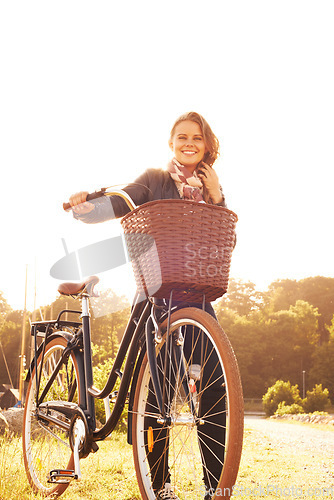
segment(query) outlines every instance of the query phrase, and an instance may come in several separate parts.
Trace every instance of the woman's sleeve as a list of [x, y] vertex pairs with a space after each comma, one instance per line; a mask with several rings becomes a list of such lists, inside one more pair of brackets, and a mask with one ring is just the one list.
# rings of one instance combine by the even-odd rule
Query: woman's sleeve
[[110, 197], [104, 196], [100, 196], [102, 197], [89, 201], [94, 205], [94, 209], [90, 212], [85, 214], [78, 214], [73, 211], [73, 217], [78, 220], [79, 220], [85, 223], [92, 224], [106, 221], [112, 219], [116, 218], [115, 213], [113, 207], [111, 203]]
[[[99, 198], [91, 201], [95, 206], [93, 210], [89, 213], [80, 215], [73, 212], [74, 218], [89, 224], [97, 223], [121, 217], [130, 211], [130, 210], [125, 201], [120, 196], [102, 196]], [[123, 190], [129, 195], [136, 205], [140, 205], [150, 200], [151, 196], [151, 192], [149, 188], [149, 172], [146, 171], [133, 182], [124, 188]]]
[[[132, 183], [127, 186], [123, 189], [130, 197], [137, 206], [141, 205], [151, 200], [152, 198], [152, 194], [150, 188], [150, 170], [147, 170], [142, 174]], [[125, 201], [120, 197], [116, 196], [112, 196], [111, 201], [116, 217], [121, 217], [130, 211], [130, 210]]]
[[227, 208], [225, 197], [222, 190], [222, 188], [220, 185], [220, 192], [222, 197], [222, 201], [218, 203], [211, 203], [217, 206], [221, 206], [222, 207]]

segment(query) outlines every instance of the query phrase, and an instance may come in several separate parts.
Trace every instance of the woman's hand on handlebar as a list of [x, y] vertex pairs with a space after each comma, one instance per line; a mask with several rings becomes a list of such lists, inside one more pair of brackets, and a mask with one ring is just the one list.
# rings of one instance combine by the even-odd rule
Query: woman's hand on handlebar
[[85, 214], [90, 212], [95, 208], [94, 204], [91, 203], [86, 201], [88, 193], [87, 191], [81, 191], [70, 196], [69, 201], [73, 211], [78, 214]]

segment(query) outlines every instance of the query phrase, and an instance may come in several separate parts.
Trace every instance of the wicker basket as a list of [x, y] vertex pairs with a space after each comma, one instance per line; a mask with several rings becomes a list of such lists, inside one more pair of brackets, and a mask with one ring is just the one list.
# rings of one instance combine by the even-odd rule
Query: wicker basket
[[227, 289], [231, 256], [235, 240], [235, 228], [237, 220], [236, 214], [226, 208], [190, 201], [168, 199], [150, 202], [142, 205], [123, 217], [121, 222], [123, 227], [128, 250], [133, 266], [137, 286], [148, 296], [163, 298], [168, 298], [172, 289], [174, 299], [179, 300], [186, 300], [192, 302], [201, 302], [205, 293], [206, 300], [212, 301], [223, 295]]

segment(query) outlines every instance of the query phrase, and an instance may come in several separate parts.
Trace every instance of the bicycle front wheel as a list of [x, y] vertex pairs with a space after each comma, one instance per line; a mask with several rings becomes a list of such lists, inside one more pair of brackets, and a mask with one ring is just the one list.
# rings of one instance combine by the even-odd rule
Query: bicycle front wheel
[[138, 378], [133, 409], [133, 446], [134, 460], [139, 487], [143, 498], [149, 500], [159, 498], [159, 491], [172, 490], [171, 498], [199, 500], [205, 498], [229, 498], [232, 494], [240, 463], [243, 435], [243, 400], [240, 376], [234, 352], [226, 335], [215, 319], [204, 311], [194, 308], [184, 308], [173, 313], [170, 320], [171, 350], [166, 345], [167, 321], [162, 326], [163, 340], [156, 347], [157, 366], [168, 418], [161, 418], [151, 380], [148, 360], [146, 354]]
[[[36, 394], [36, 373], [34, 368], [31, 374], [26, 395], [23, 428], [23, 455], [26, 472], [30, 484], [35, 493], [39, 493], [43, 496], [54, 498], [62, 494], [68, 486], [69, 482], [64, 479], [62, 483], [55, 484], [49, 482], [49, 475], [52, 470], [74, 470], [73, 454], [69, 442], [69, 433], [46, 420], [37, 417]], [[70, 353], [66, 361], [53, 381], [43, 401], [68, 401], [77, 403], [79, 399], [78, 364], [74, 354]], [[37, 373], [41, 375], [39, 395], [49, 382], [51, 376], [67, 345], [67, 341], [61, 335], [50, 341], [46, 346], [44, 356], [40, 355], [37, 361]], [[40, 414], [44, 411], [48, 415], [60, 419], [66, 424], [66, 417], [53, 410], [39, 410]]]

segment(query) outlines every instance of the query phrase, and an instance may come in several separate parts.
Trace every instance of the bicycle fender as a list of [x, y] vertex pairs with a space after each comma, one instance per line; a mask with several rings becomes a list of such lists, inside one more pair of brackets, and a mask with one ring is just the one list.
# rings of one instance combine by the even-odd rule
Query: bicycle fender
[[133, 374], [130, 391], [128, 406], [128, 413], [127, 418], [128, 422], [127, 429], [127, 440], [128, 444], [132, 445], [132, 422], [133, 414], [132, 412], [135, 394], [135, 389], [136, 389], [139, 372], [143, 361], [144, 356], [146, 352], [146, 345], [144, 345], [141, 350], [137, 360], [136, 366]]

